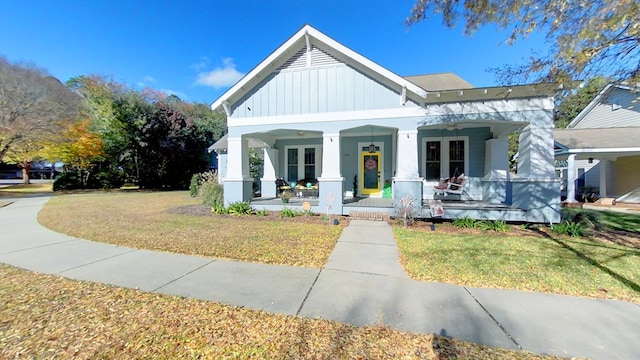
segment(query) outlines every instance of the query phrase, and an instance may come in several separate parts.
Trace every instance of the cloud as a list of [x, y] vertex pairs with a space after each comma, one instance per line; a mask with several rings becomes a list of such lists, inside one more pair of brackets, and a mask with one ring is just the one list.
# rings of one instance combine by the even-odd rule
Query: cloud
[[209, 86], [217, 89], [230, 86], [234, 84], [244, 76], [244, 74], [237, 71], [232, 58], [224, 58], [222, 67], [218, 67], [209, 72], [200, 72], [197, 76], [196, 80], [194, 84], [197, 85]]
[[137, 85], [142, 88], [150, 86], [148, 85], [156, 82], [156, 80], [154, 77], [147, 75], [141, 81], [137, 82]]
[[162, 89], [158, 90], [160, 91], [168, 95], [168, 96], [173, 95], [177, 96], [179, 98], [184, 101], [189, 101], [189, 99], [188, 95], [182, 92], [170, 90], [168, 89]]
[[200, 57], [198, 62], [196, 63], [191, 64], [190, 67], [196, 71], [200, 71], [206, 67], [210, 62], [209, 58], [203, 56], [201, 57]]

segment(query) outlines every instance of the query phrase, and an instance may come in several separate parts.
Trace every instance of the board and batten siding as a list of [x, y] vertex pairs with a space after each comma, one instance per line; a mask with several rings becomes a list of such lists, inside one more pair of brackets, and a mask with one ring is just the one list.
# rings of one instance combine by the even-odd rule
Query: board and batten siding
[[[232, 105], [232, 117], [239, 118], [275, 116], [320, 113], [398, 108], [402, 107], [400, 89], [394, 90], [351, 66], [338, 60], [320, 49], [313, 47], [311, 62], [307, 62], [304, 49], [300, 51], [262, 81], [249, 93]], [[407, 99], [405, 106], [417, 107], [417, 104]]]
[[574, 128], [600, 128], [623, 127], [631, 127], [640, 126], [640, 93], [619, 89], [614, 89], [603, 102], [599, 104], [577, 124]]

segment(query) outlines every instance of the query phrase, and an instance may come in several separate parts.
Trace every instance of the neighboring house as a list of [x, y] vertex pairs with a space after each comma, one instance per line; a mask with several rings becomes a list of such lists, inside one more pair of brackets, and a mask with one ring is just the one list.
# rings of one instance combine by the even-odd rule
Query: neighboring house
[[577, 198], [582, 200], [584, 192], [595, 192], [601, 198], [613, 198], [619, 202], [640, 203], [640, 88], [619, 84], [610, 84], [602, 90], [576, 118], [564, 129], [554, 129], [555, 155], [559, 165], [558, 172], [566, 182], [563, 188], [567, 202], [575, 202]]
[[[436, 198], [444, 201], [444, 219], [465, 216], [483, 219], [501, 219], [513, 221], [555, 222], [559, 220], [559, 182], [554, 173], [553, 142], [553, 87], [528, 85], [505, 87], [475, 88], [452, 73], [418, 76], [402, 78], [307, 25], [298, 31], [212, 104], [212, 110], [226, 112], [229, 133], [224, 142], [211, 146], [226, 157], [224, 175], [224, 202], [251, 201], [255, 208], [278, 209], [276, 181], [317, 185], [319, 192], [310, 202], [314, 211], [348, 215], [360, 211], [380, 211], [392, 214], [402, 198], [412, 197], [413, 209], [419, 217], [431, 217], [430, 208]], [[252, 199], [252, 180], [249, 175], [248, 152], [249, 147], [262, 147], [264, 156], [264, 175], [261, 181], [261, 199]], [[439, 180], [462, 174], [466, 177], [462, 194], [445, 196], [433, 192]], [[508, 135], [521, 129], [518, 169], [518, 176], [509, 175]]]

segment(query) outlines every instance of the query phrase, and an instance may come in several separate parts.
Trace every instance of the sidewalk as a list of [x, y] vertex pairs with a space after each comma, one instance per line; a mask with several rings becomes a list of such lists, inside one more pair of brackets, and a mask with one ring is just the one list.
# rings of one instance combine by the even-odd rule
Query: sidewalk
[[35, 271], [160, 293], [186, 296], [277, 313], [321, 318], [359, 325], [384, 324], [403, 331], [440, 334], [487, 345], [564, 356], [582, 356], [597, 359], [640, 359], [640, 306], [622, 301], [584, 299], [565, 296], [507, 290], [481, 289], [416, 281], [407, 277], [398, 261], [398, 252], [389, 226], [385, 222], [353, 221], [344, 230], [326, 265], [320, 269], [247, 263], [134, 249], [77, 239], [47, 230], [36, 222], [37, 213], [48, 197], [21, 199], [10, 205], [0, 209], [0, 262]]

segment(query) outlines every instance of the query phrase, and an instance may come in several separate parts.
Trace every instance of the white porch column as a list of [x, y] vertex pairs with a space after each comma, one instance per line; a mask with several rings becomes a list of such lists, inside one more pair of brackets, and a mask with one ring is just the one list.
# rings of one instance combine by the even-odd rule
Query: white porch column
[[555, 179], [554, 154], [554, 145], [552, 127], [535, 127], [529, 124], [521, 133], [519, 137], [518, 177], [522, 178], [539, 179]]
[[235, 138], [228, 137], [228, 153], [227, 176], [228, 179], [239, 180], [249, 177], [248, 147], [248, 141], [241, 137], [233, 137]]
[[485, 154], [485, 163], [484, 170], [485, 176], [489, 175], [494, 176], [499, 174], [501, 178], [506, 178], [509, 168], [508, 138], [498, 138], [496, 139], [490, 139], [485, 142], [486, 147]]
[[508, 182], [509, 178], [508, 138], [498, 138], [496, 139], [489, 139], [485, 141], [485, 157], [484, 176], [482, 179], [482, 200], [491, 203], [511, 203], [511, 195]]
[[250, 201], [253, 194], [252, 186], [253, 180], [249, 175], [248, 141], [241, 137], [228, 137], [228, 144], [227, 167], [227, 175], [224, 182], [224, 198], [227, 205], [233, 202], [246, 201]]
[[325, 133], [323, 136], [322, 163], [322, 171], [321, 178], [326, 179], [333, 179], [341, 177], [341, 164], [340, 141], [340, 133]]
[[599, 170], [599, 198], [603, 198], [607, 197], [607, 174], [609, 166], [610, 160], [606, 159], [608, 160], [599, 160], [600, 169]]
[[567, 159], [567, 195], [566, 202], [571, 203], [577, 202], [576, 201], [575, 195], [576, 191], [575, 184], [577, 176], [576, 175], [575, 160], [576, 154], [570, 154]]
[[342, 158], [340, 150], [341, 148], [341, 139], [339, 133], [323, 133], [322, 163], [322, 175], [318, 178], [319, 184], [319, 206], [320, 211], [330, 214], [342, 214], [344, 179], [341, 174], [341, 162]]
[[276, 197], [277, 193], [275, 182], [277, 178], [276, 171], [278, 167], [278, 150], [270, 148], [263, 148], [263, 169], [264, 171], [263, 176], [261, 179], [261, 193], [262, 197]]
[[417, 214], [421, 214], [423, 193], [422, 180], [419, 176], [418, 165], [418, 145], [417, 136], [418, 132], [415, 128], [408, 130], [399, 130], [397, 134], [397, 171], [394, 179], [392, 191], [394, 202], [394, 206], [398, 207], [402, 206], [400, 200], [410, 196], [414, 204], [414, 210]]
[[396, 162], [397, 166], [396, 179], [409, 179], [414, 180], [419, 177], [418, 166], [418, 145], [417, 138], [418, 130], [399, 130], [397, 136], [397, 160]]

